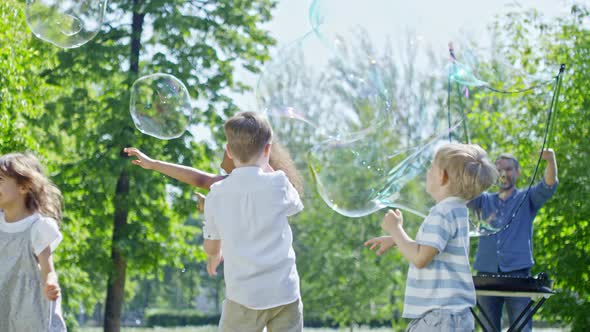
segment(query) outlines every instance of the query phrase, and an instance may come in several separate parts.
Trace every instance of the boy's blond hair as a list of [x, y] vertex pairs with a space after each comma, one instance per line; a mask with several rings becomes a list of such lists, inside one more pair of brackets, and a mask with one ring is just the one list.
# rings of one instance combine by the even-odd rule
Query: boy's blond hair
[[435, 155], [434, 162], [440, 169], [446, 172], [449, 181], [450, 195], [461, 197], [466, 200], [470, 200], [476, 197], [496, 182], [498, 175], [496, 168], [489, 160], [486, 153], [480, 146], [473, 144], [448, 143], [439, 148]]
[[253, 112], [239, 112], [224, 123], [224, 129], [230, 151], [234, 158], [243, 163], [252, 161], [255, 158], [259, 157], [267, 144], [271, 143], [272, 137], [272, 130], [268, 121], [260, 114]]

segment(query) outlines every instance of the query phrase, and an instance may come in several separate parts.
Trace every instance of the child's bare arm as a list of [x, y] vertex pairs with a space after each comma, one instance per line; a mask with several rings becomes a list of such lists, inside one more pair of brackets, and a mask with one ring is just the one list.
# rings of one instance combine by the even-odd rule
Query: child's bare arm
[[221, 250], [221, 240], [211, 240], [205, 239], [204, 242], [204, 249], [207, 254], [208, 255], [212, 256], [220, 254]]
[[226, 176], [212, 174], [190, 167], [166, 162], [150, 158], [138, 149], [130, 147], [123, 150], [129, 156], [134, 156], [138, 158], [132, 161], [132, 163], [148, 170], [154, 170], [158, 172], [190, 185], [191, 185], [205, 189], [209, 189], [212, 184], [224, 178]]
[[418, 268], [423, 268], [427, 266], [438, 253], [437, 249], [433, 247], [419, 244], [409, 237], [403, 228], [403, 216], [400, 210], [389, 210], [383, 219], [382, 224], [382, 228], [391, 235], [394, 243], [395, 243], [402, 254], [411, 263]]
[[415, 266], [420, 269], [426, 267], [438, 253], [438, 250], [435, 248], [430, 246], [418, 244], [407, 235], [402, 228], [401, 231], [392, 236], [398, 247], [403, 256], [411, 263]]
[[42, 279], [44, 287], [43, 290], [45, 295], [48, 300], [53, 301], [57, 300], [60, 296], [60, 289], [56, 272], [55, 273], [52, 257], [51, 251], [50, 247], [47, 247], [39, 254], [38, 259], [41, 270]]
[[210, 240], [204, 239], [204, 249], [207, 254], [207, 271], [210, 276], [216, 276], [217, 274], [216, 270], [217, 268], [223, 260], [223, 257], [221, 253], [221, 240]]

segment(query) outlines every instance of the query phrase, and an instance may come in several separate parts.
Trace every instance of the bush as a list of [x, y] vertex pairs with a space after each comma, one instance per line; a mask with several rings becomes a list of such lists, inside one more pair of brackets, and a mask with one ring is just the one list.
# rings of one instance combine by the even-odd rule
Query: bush
[[[163, 327], [182, 326], [218, 325], [220, 319], [220, 315], [206, 315], [196, 310], [184, 309], [185, 310], [167, 309], [147, 309], [145, 316], [145, 322], [146, 326], [151, 327], [159, 326]], [[331, 319], [322, 318], [312, 315], [310, 316], [304, 316], [305, 321], [304, 325], [307, 327], [324, 328], [340, 328], [339, 324]], [[359, 323], [366, 326], [375, 327], [391, 327], [393, 322], [385, 320], [369, 320]]]
[[221, 315], [206, 315], [196, 310], [184, 309], [185, 310], [165, 309], [150, 309], [146, 311], [145, 319], [146, 325], [150, 327], [159, 326], [184, 326], [217, 325]]

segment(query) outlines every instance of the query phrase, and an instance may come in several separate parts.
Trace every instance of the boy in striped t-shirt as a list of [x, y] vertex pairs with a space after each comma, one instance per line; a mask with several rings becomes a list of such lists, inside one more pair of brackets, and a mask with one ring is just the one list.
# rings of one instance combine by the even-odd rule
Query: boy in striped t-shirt
[[469, 227], [467, 201], [479, 195], [497, 180], [498, 174], [494, 166], [487, 158], [485, 151], [477, 145], [449, 143], [443, 146], [436, 152], [432, 165], [427, 174], [426, 186], [427, 191], [437, 202], [420, 227], [415, 240], [411, 239], [403, 229], [403, 216], [399, 210], [389, 210], [383, 219], [381, 227], [390, 235], [369, 240], [364, 244], [372, 250], [378, 247], [377, 254], [381, 254], [393, 246], [397, 246], [405, 258], [411, 263], [407, 277], [403, 317], [412, 319], [406, 331], [472, 331], [474, 327], [474, 320], [469, 308], [475, 306], [475, 292], [469, 264]]

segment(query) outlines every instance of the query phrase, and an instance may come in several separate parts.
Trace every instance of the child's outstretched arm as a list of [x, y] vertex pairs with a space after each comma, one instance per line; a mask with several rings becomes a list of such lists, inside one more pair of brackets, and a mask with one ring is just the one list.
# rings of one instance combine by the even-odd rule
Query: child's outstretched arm
[[418, 244], [408, 236], [403, 228], [403, 215], [398, 209], [394, 210], [389, 210], [384, 217], [381, 225], [384, 230], [391, 235], [394, 242], [398, 247], [404, 257], [417, 268], [423, 268], [427, 266], [438, 253], [437, 249], [431, 246]]
[[51, 251], [49, 246], [39, 254], [38, 259], [39, 263], [41, 267], [42, 280], [44, 285], [43, 290], [44, 294], [49, 301], [53, 301], [57, 300], [60, 296], [60, 288], [58, 282], [57, 275], [54, 269]]
[[153, 170], [185, 183], [208, 190], [212, 184], [224, 178], [225, 176], [208, 173], [194, 168], [153, 159], [152, 159], [136, 148], [130, 147], [124, 149], [124, 151], [129, 156], [134, 156], [138, 158], [132, 161], [132, 163], [148, 170]]

